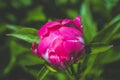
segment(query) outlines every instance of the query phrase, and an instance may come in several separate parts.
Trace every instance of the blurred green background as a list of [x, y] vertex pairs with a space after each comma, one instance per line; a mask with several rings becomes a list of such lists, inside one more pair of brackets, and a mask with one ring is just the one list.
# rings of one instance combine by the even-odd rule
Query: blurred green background
[[[87, 67], [83, 74], [85, 76], [84, 80], [120, 80], [120, 0], [0, 0], [0, 80], [35, 80], [36, 75], [37, 75], [39, 70], [44, 66], [44, 61], [40, 59], [36, 56], [34, 56], [30, 49], [31, 47], [31, 42], [34, 40], [31, 40], [27, 42], [26, 39], [20, 40], [14, 37], [7, 36], [6, 34], [12, 33], [21, 29], [22, 28], [33, 28], [38, 29], [44, 24], [48, 21], [52, 20], [68, 18], [72, 19], [79, 15], [82, 17], [82, 23], [84, 26], [84, 32], [85, 40], [86, 44], [102, 42], [106, 43], [110, 45], [114, 45], [112, 49], [110, 46], [105, 47], [107, 46], [98, 45], [92, 46], [93, 54], [100, 53], [102, 54], [97, 55], [90, 55], [91, 57], [88, 62]], [[52, 72], [48, 74], [48, 76], [44, 79], [47, 80], [68, 80], [64, 74], [58, 72], [56, 73]], [[36, 36], [36, 30], [32, 30], [31, 34], [35, 34]], [[24, 37], [24, 33], [27, 34], [24, 30], [24, 32], [22, 36]], [[29, 31], [32, 29], [25, 29]], [[28, 33], [28, 35], [26, 35], [32, 37]], [[17, 35], [19, 39], [21, 37]]]

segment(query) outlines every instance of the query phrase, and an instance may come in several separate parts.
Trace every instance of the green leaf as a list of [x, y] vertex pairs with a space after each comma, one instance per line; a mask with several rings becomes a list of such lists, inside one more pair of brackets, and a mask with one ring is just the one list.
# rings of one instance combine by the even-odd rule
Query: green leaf
[[[110, 18], [110, 11], [106, 8], [106, 3], [105, 2], [106, 0], [91, 0], [91, 6], [92, 6], [93, 11], [95, 14], [100, 14], [102, 16], [106, 18]], [[99, 20], [100, 19], [100, 20], [103, 20], [100, 18], [96, 20]], [[108, 1], [108, 0], [107, 1]], [[100, 16], [99, 16], [100, 17]]]
[[2, 33], [7, 29], [4, 24], [1, 24], [0, 27], [0, 33]]
[[27, 27], [16, 25], [12, 25], [8, 24], [4, 26], [13, 31], [17, 31], [23, 28], [27, 28]]
[[112, 36], [112, 40], [115, 40], [120, 39], [120, 29], [114, 34], [116, 35]]
[[44, 79], [47, 75], [49, 72], [49, 71], [44, 65], [43, 67], [39, 72], [37, 78], [37, 80], [44, 80]]
[[12, 0], [11, 3], [11, 4], [14, 8], [18, 8], [30, 6], [32, 4], [32, 0]]
[[120, 19], [120, 15], [118, 15], [115, 17], [107, 24], [105, 26], [103, 29], [103, 30], [107, 29], [116, 24], [119, 23]]
[[46, 67], [52, 72], [58, 72], [51, 66], [46, 64]]
[[67, 0], [57, 0], [55, 1], [56, 5], [64, 5], [69, 1]]
[[[9, 71], [10, 73], [10, 71], [14, 66], [16, 62], [17, 56], [24, 53], [24, 52], [28, 51], [28, 49], [14, 41], [13, 39], [11, 42], [10, 40], [10, 54], [11, 52], [10, 60], [4, 71], [4, 74], [7, 74]], [[16, 52], [16, 50], [17, 50], [17, 51]]]
[[16, 20], [16, 16], [15, 15], [11, 13], [7, 13], [6, 18], [7, 16], [8, 20], [12, 21], [10, 22], [15, 22]]
[[8, 36], [12, 36], [17, 38], [20, 39], [24, 40], [30, 43], [35, 42], [39, 43], [37, 42], [39, 42], [39, 37], [37, 35], [37, 30], [33, 28], [23, 28], [19, 30], [18, 30], [15, 32], [11, 34], [8, 34]]
[[25, 71], [31, 74], [35, 77], [37, 77], [37, 75], [39, 71], [34, 69], [28, 68], [24, 66], [21, 66]]
[[[113, 47], [112, 45], [108, 45], [104, 43], [91, 43], [90, 46], [91, 47], [91, 53], [88, 55], [85, 56], [84, 61], [82, 62], [83, 63], [82, 66], [83, 68], [85, 68], [85, 71], [82, 73], [82, 76], [83, 78], [86, 77], [87, 75], [90, 75], [90, 73], [92, 73], [92, 71], [96, 70], [93, 67], [97, 66], [97, 65], [94, 66], [95, 63], [96, 63], [96, 60], [99, 54], [105, 54], [105, 52], [106, 52], [112, 49]], [[100, 59], [101, 60], [102, 58]], [[99, 65], [99, 62], [98, 62]], [[93, 73], [95, 73], [93, 72]], [[99, 66], [98, 66], [99, 67]], [[100, 73], [101, 73], [101, 72]]]
[[[82, 78], [84, 78], [82, 79], [87, 78], [85, 77], [95, 74], [93, 75], [98, 76], [102, 73], [102, 69], [103, 65], [114, 62], [120, 60], [120, 48], [119, 50], [120, 46], [111, 46], [113, 47], [109, 46], [108, 45], [108, 50], [106, 46], [106, 51], [102, 52], [102, 54], [93, 54], [95, 55], [91, 54], [89, 56], [88, 55], [86, 59], [88, 59], [86, 63], [82, 62], [85, 64], [86, 64], [86, 66], [85, 70], [82, 74]], [[97, 70], [97, 74], [96, 72]]]
[[25, 53], [27, 54], [20, 55], [18, 58], [18, 63], [23, 66], [29, 66], [39, 64], [43, 64], [44, 63], [44, 59], [43, 61], [40, 57], [34, 55], [33, 53], [27, 52]]
[[106, 5], [105, 5], [107, 9], [111, 11], [118, 3], [119, 5], [119, 0], [104, 0]]
[[55, 73], [58, 79], [56, 80], [67, 80], [65, 75], [61, 73], [56, 73], [58, 74]]
[[[93, 65], [94, 65], [97, 54], [93, 55], [86, 56], [85, 60], [83, 62], [84, 65], [81, 66], [85, 67], [85, 70], [81, 73], [83, 74], [81, 74], [84, 79], [93, 69]], [[87, 60], [87, 61], [86, 62], [86, 60]]]
[[117, 16], [109, 23], [104, 27], [104, 29], [99, 32], [98, 35], [97, 34], [93, 41], [94, 42], [109, 42], [113, 39], [112, 38], [116, 33], [116, 31], [117, 33], [119, 29], [120, 31], [120, 15]]
[[0, 4], [0, 9], [2, 9], [6, 7], [7, 3], [3, 1], [1, 1]]
[[94, 43], [93, 45], [92, 43], [91, 50], [91, 54], [96, 54], [105, 52], [111, 49], [113, 46], [111, 45], [104, 44]]
[[[17, 56], [22, 54], [27, 51], [28, 51], [30, 50], [19, 43], [14, 40], [13, 40], [9, 42], [11, 43], [10, 44], [11, 56], [17, 57]], [[17, 50], [17, 51], [16, 52], [16, 50]]]
[[87, 43], [91, 42], [92, 38], [93, 39], [97, 32], [97, 28], [96, 24], [93, 20], [90, 8], [90, 4], [89, 0], [86, 0], [84, 3], [83, 2], [80, 10], [80, 14], [82, 17], [83, 24], [84, 28], [84, 33], [85, 39]]
[[43, 7], [41, 6], [39, 6], [34, 9], [29, 11], [27, 15], [27, 17], [25, 21], [27, 22], [34, 21], [45, 21], [46, 19], [45, 15], [43, 11]]
[[68, 9], [67, 8], [66, 13], [70, 18], [74, 18], [78, 15], [79, 15], [77, 11], [76, 10]]
[[97, 58], [97, 61], [98, 63], [104, 65], [102, 64], [106, 64], [114, 62], [120, 60], [120, 46], [114, 46], [113, 48], [102, 54], [99, 54]]

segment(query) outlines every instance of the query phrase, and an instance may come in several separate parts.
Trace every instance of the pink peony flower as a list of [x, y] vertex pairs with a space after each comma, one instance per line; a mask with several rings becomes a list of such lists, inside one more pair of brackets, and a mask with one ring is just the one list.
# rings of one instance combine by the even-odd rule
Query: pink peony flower
[[60, 20], [49, 22], [48, 22], [44, 25], [42, 27], [38, 32], [38, 35], [40, 38], [41, 39], [38, 45], [38, 47], [36, 43], [33, 43], [32, 46], [32, 51], [36, 54], [38, 55], [52, 65], [56, 68], [60, 69], [64, 69], [68, 67], [71, 63], [72, 64], [80, 59], [85, 47], [84, 44], [83, 31], [83, 27], [80, 22], [81, 22], [81, 19], [79, 15], [78, 18], [77, 16], [74, 20], [66, 19]]

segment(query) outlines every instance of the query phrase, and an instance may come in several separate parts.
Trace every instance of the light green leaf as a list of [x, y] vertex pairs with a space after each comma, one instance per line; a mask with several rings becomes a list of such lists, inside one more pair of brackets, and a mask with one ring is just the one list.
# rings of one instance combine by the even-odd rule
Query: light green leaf
[[52, 72], [58, 72], [51, 66], [46, 64], [46, 67]]
[[39, 37], [37, 35], [37, 30], [33, 28], [23, 28], [19, 30], [18, 30], [15, 32], [11, 34], [8, 34], [8, 36], [12, 36], [17, 38], [20, 39], [24, 40], [30, 43], [35, 42], [39, 42]]
[[91, 1], [87, 0], [86, 1], [82, 3], [82, 5], [80, 9], [80, 14], [82, 17], [83, 24], [84, 28], [84, 33], [85, 39], [87, 43], [91, 42], [92, 38], [93, 39], [97, 32], [97, 28], [96, 24], [93, 20], [90, 8], [90, 2]]
[[16, 25], [6, 24], [5, 27], [6, 27], [10, 30], [15, 31], [13, 32], [18, 31], [23, 28], [28, 28], [24, 26]]

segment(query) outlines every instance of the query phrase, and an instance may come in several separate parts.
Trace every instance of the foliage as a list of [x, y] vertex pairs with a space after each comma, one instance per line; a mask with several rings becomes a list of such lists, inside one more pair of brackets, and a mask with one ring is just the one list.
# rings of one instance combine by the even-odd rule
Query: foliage
[[[75, 80], [73, 79], [80, 80], [119, 80], [120, 78], [119, 76], [120, 72], [119, 66], [120, 60], [120, 9], [119, 0], [9, 0], [3, 0], [5, 1], [0, 1], [0, 12], [1, 10], [0, 17], [0, 38], [1, 36], [0, 43], [0, 51], [1, 56], [0, 57], [1, 61], [0, 72], [1, 70], [0, 79], [3, 80], [36, 80], [34, 79], [43, 80]], [[39, 41], [39, 37], [37, 35], [37, 31], [43, 24], [49, 20], [52, 20], [64, 18], [71, 18], [71, 19], [77, 16], [79, 14], [82, 18], [82, 23], [84, 27], [84, 33], [86, 49], [85, 53], [83, 57], [79, 62], [74, 64], [67, 69], [69, 70], [56, 70], [49, 65], [44, 61], [38, 57], [33, 54], [30, 49], [31, 47], [31, 43], [36, 41], [37, 42]], [[109, 74], [110, 71], [114, 73]], [[116, 71], [116, 73], [113, 72]], [[108, 66], [111, 65], [113, 66]]]

